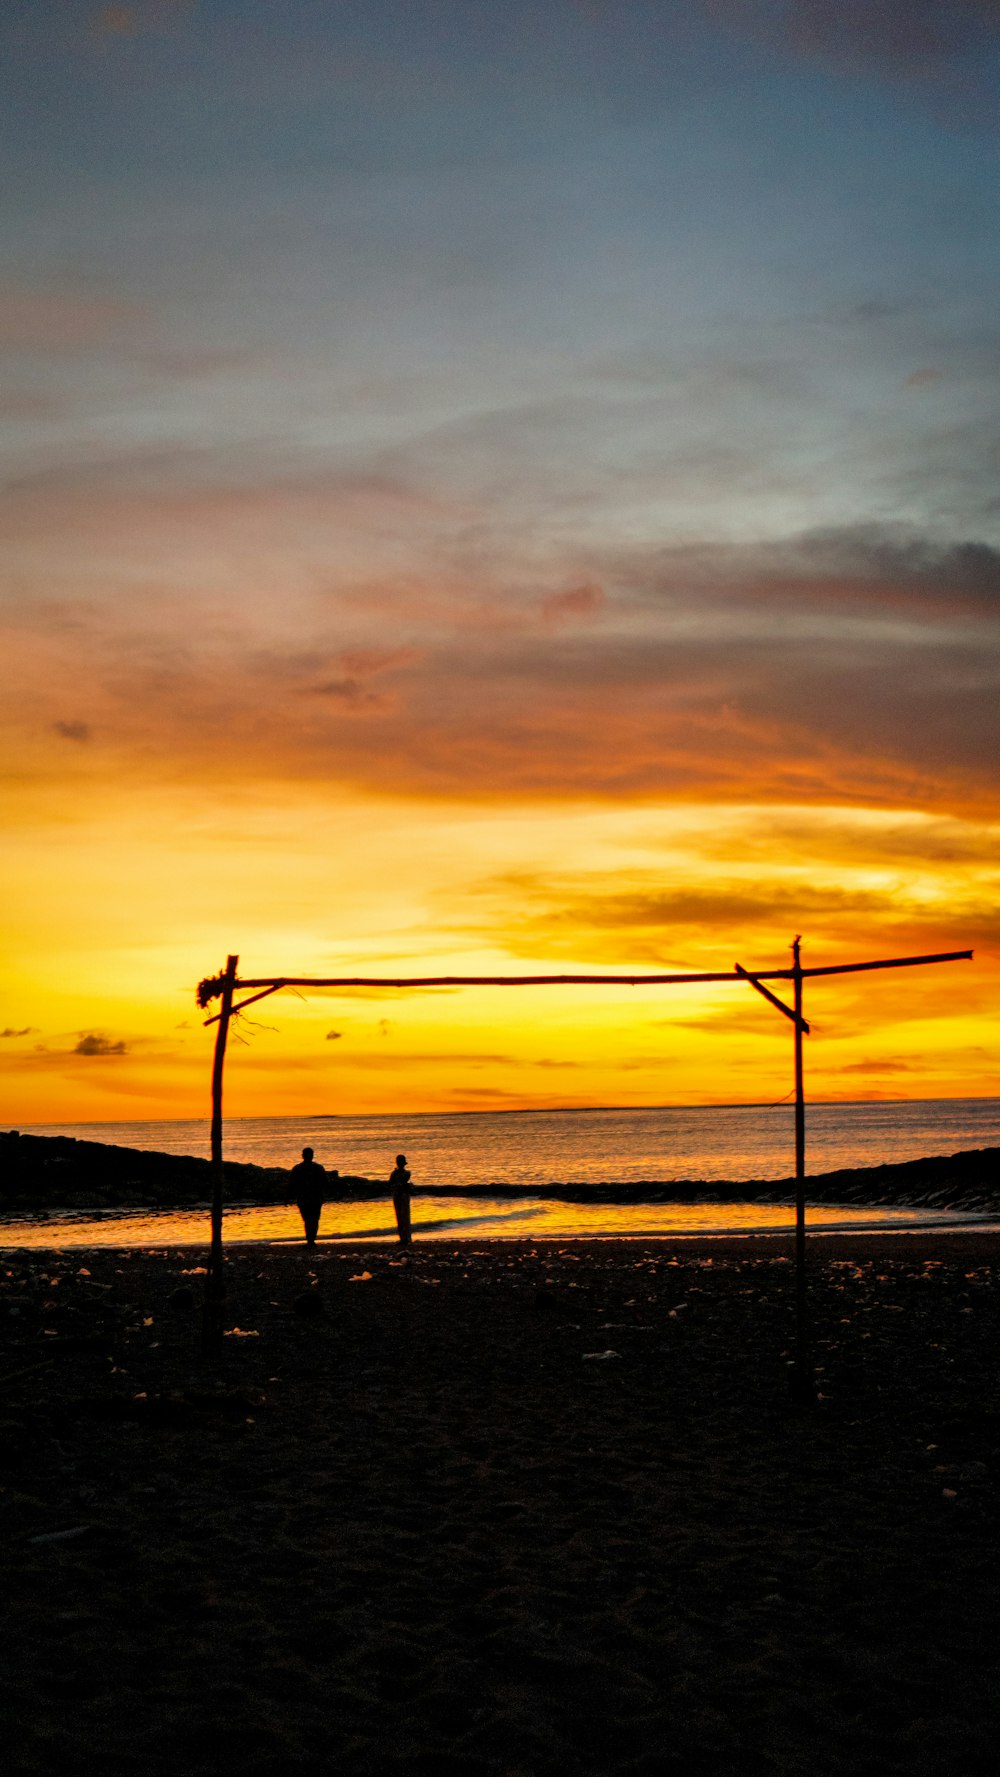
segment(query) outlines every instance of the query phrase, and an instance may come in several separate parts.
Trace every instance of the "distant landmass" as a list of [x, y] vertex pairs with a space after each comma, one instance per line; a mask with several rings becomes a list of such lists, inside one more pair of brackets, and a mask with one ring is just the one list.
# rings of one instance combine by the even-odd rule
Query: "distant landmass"
[[[61, 1211], [208, 1206], [213, 1191], [210, 1161], [110, 1145], [63, 1136], [43, 1137], [13, 1132], [0, 1133], [0, 1217]], [[809, 1175], [808, 1196], [810, 1203], [1000, 1211], [1000, 1148], [988, 1148], [885, 1165]], [[722, 1183], [684, 1179], [581, 1185], [569, 1181], [538, 1186], [503, 1185], [485, 1181], [482, 1187], [427, 1183], [413, 1193], [417, 1197], [550, 1199], [574, 1203], [741, 1202], [782, 1203], [794, 1198], [794, 1179]], [[235, 1162], [225, 1162], [227, 1201], [257, 1204], [282, 1204], [293, 1200], [290, 1171]], [[385, 1181], [345, 1175], [330, 1181], [329, 1200], [361, 1201], [387, 1195]]]

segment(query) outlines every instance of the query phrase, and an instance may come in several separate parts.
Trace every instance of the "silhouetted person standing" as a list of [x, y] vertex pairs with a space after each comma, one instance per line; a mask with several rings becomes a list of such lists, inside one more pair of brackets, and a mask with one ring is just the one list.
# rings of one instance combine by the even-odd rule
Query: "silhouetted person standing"
[[312, 1147], [302, 1149], [302, 1161], [291, 1170], [295, 1188], [295, 1199], [304, 1224], [306, 1244], [310, 1247], [315, 1246], [324, 1198], [325, 1169], [314, 1161]]
[[409, 1248], [412, 1244], [411, 1221], [411, 1198], [410, 1187], [411, 1175], [406, 1166], [406, 1154], [397, 1154], [396, 1163], [389, 1181], [400, 1241], [403, 1246]]

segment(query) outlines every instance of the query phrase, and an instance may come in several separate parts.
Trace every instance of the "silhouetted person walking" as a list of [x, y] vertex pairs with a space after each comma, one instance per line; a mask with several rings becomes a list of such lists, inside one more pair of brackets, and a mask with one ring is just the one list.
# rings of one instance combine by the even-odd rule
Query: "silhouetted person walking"
[[406, 1166], [406, 1154], [397, 1154], [396, 1164], [389, 1181], [400, 1241], [403, 1246], [409, 1248], [412, 1243], [411, 1220], [411, 1198], [410, 1187], [411, 1175]]
[[302, 1149], [302, 1161], [291, 1170], [295, 1188], [295, 1199], [304, 1224], [306, 1244], [310, 1247], [315, 1246], [324, 1198], [325, 1169], [314, 1161], [312, 1147]]

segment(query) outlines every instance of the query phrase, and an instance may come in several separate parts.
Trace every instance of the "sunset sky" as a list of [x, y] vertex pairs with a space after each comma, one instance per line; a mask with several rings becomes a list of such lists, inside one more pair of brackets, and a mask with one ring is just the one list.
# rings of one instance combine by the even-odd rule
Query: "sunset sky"
[[[993, 1095], [997, 1089], [1000, 634], [1000, 2], [994, 0], [250, 0], [5, 0], [0, 17], [3, 262], [0, 278], [5, 829], [2, 1123], [195, 1115], [206, 1105], [211, 1044], [193, 990], [237, 951], [244, 974], [783, 967], [799, 931], [807, 964], [974, 946], [976, 962], [815, 984], [809, 991], [808, 1091], [821, 1099]], [[269, 1000], [233, 1047], [226, 1102], [231, 1115], [773, 1100], [790, 1091], [790, 1027], [748, 989], [453, 991]]]

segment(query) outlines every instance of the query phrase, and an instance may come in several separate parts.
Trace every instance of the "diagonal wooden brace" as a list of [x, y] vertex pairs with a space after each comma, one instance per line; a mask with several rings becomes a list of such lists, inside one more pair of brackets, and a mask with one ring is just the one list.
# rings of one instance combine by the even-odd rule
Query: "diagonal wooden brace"
[[810, 1028], [807, 1021], [786, 1005], [757, 978], [737, 963], [734, 968], [738, 976], [745, 980], [791, 1021], [798, 1026], [804, 1034], [809, 1034]]
[[[231, 1008], [231, 1015], [235, 1016], [247, 1006], [279, 990], [283, 983], [279, 982], [247, 998]], [[221, 1014], [217, 1014], [204, 1020], [203, 1025], [208, 1026], [219, 1021]]]

